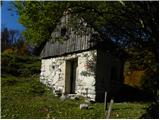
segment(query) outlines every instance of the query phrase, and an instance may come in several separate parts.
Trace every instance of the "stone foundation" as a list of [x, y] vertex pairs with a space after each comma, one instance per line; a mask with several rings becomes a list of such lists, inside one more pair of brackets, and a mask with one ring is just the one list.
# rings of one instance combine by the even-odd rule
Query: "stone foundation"
[[56, 90], [63, 92], [61, 93], [66, 93], [66, 89], [69, 83], [67, 81], [66, 83], [68, 72], [66, 66], [67, 66], [67, 62], [66, 61], [76, 58], [78, 63], [76, 70], [75, 90], [75, 93], [78, 95], [83, 95], [81, 96], [92, 98], [90, 99], [95, 100], [95, 94], [96, 96], [95, 89], [95, 69], [96, 63], [97, 51], [95, 50], [91, 50], [93, 51], [86, 51], [86, 52], [70, 54], [65, 56], [52, 58], [46, 59], [42, 59], [41, 72], [40, 77], [40, 81], [44, 84], [53, 89], [53, 91], [54, 95]]

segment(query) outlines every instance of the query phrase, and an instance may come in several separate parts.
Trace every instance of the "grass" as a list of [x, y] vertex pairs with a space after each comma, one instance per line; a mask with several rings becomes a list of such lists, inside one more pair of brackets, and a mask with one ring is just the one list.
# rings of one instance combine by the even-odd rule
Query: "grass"
[[140, 118], [142, 115], [143, 114], [145, 113], [145, 109], [149, 106], [148, 105], [147, 103], [115, 103], [117, 104], [113, 104], [113, 106], [112, 111], [113, 111], [111, 115], [111, 118], [118, 119], [116, 118], [120, 119], [124, 118], [126, 119], [130, 119], [134, 118], [135, 119]]
[[[53, 95], [51, 90], [43, 85], [39, 82], [39, 77], [38, 75], [25, 77], [16, 77], [9, 75], [2, 75], [1, 82], [2, 87], [1, 88], [1, 118], [4, 119], [16, 119], [14, 118], [26, 119], [30, 118], [31, 119], [37, 119], [56, 118], [61, 119], [65, 118], [70, 119], [70, 118], [79, 119], [83, 118], [90, 119], [88, 118], [95, 119], [93, 118], [99, 119], [103, 119], [104, 117], [104, 108], [103, 103], [95, 103], [90, 106], [88, 110], [80, 110], [79, 108], [79, 104], [84, 102], [84, 99], [82, 98], [79, 100], [70, 100], [68, 99], [64, 101], [60, 101], [60, 99], [54, 96]], [[111, 115], [111, 118], [140, 118], [145, 111], [148, 106], [148, 103], [114, 103]]]

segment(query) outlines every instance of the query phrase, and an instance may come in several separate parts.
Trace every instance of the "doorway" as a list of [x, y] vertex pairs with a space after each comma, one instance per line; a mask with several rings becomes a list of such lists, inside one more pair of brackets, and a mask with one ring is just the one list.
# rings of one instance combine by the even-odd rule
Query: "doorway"
[[66, 75], [65, 80], [65, 93], [70, 94], [75, 94], [76, 85], [76, 81], [77, 75], [76, 77], [77, 71], [78, 62], [77, 58], [75, 59], [67, 60], [66, 63], [66, 73], [65, 77]]

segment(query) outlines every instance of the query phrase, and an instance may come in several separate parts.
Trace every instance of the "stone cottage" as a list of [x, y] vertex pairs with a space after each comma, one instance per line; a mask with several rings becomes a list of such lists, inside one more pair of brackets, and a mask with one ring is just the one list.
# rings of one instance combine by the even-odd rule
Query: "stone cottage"
[[[114, 45], [107, 41], [102, 38], [100, 34], [96, 31], [80, 17], [78, 20], [77, 16], [71, 16], [70, 14], [66, 13], [59, 22], [51, 35], [51, 39], [46, 43], [41, 53], [42, 62], [41, 67], [40, 81], [53, 89], [53, 94], [56, 91], [61, 91], [62, 94], [74, 94], [83, 96], [91, 99], [97, 101], [104, 98], [104, 92], [113, 89], [117, 89], [119, 85], [123, 82], [123, 61], [119, 55], [115, 51]], [[71, 24], [74, 22], [74, 25]]]

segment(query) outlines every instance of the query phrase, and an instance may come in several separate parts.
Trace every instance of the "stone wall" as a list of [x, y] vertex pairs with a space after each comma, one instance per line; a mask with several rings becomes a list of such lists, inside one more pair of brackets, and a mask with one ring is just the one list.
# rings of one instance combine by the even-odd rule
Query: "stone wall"
[[41, 72], [40, 77], [40, 81], [44, 84], [53, 89], [53, 93], [55, 93], [55, 90], [58, 90], [62, 92], [63, 93], [65, 93], [65, 87], [68, 85], [66, 84], [65, 86], [66, 72], [66, 61], [72, 59], [77, 58], [78, 62], [78, 65], [76, 71], [76, 77], [75, 88], [75, 92], [77, 95], [81, 95], [86, 97], [90, 97], [93, 100], [95, 100], [95, 71], [96, 63], [97, 51], [95, 50], [91, 50], [93, 51], [88, 51], [80, 53], [75, 53], [60, 57], [51, 58], [47, 59], [42, 59]]

